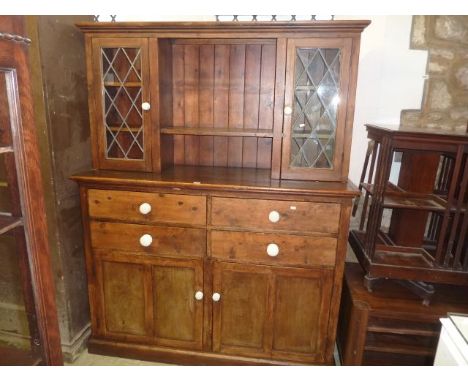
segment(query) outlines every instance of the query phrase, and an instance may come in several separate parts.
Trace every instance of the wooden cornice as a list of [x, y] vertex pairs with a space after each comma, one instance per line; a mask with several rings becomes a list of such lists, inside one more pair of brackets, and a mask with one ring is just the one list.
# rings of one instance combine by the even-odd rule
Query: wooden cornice
[[300, 21], [280, 22], [276, 21], [262, 22], [257, 21], [245, 22], [90, 22], [77, 24], [78, 28], [85, 32], [100, 33], [107, 33], [111, 32], [118, 33], [146, 33], [151, 32], [155, 33], [160, 32], [167, 33], [173, 32], [177, 33], [186, 32], [209, 32], [223, 34], [233, 32], [237, 33], [241, 32], [268, 32], [272, 33], [293, 32], [342, 32], [361, 33], [363, 29], [370, 24], [370, 20], [338, 20], [328, 21], [319, 20], [315, 21]]

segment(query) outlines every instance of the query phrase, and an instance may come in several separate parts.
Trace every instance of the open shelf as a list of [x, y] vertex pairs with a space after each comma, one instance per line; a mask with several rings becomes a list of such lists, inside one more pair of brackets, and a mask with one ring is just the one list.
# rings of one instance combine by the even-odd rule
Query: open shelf
[[0, 366], [36, 366], [41, 363], [41, 359], [38, 357], [33, 355], [29, 352], [23, 350], [12, 348], [4, 347], [0, 347]]
[[[388, 183], [384, 197], [383, 207], [393, 209], [399, 208], [402, 209], [411, 209], [428, 211], [439, 212], [444, 212], [446, 208], [447, 202], [442, 198], [434, 194], [427, 194], [408, 192], [389, 182]], [[372, 196], [374, 192], [374, 186], [367, 183], [362, 183], [362, 187]]]
[[428, 252], [423, 248], [416, 248], [397, 246], [389, 246], [377, 244], [374, 258], [374, 262], [377, 264], [405, 267], [428, 268], [432, 268], [434, 261]]
[[418, 322], [417, 321], [411, 322], [406, 320], [404, 321], [387, 317], [383, 318], [379, 317], [371, 317], [368, 324], [367, 332], [378, 333], [383, 333], [403, 335], [411, 335], [427, 337], [439, 337], [439, 332], [434, 324]]
[[[386, 266], [411, 267], [430, 269], [434, 268], [434, 260], [430, 253], [423, 248], [415, 247], [409, 247], [393, 245], [389, 236], [384, 232], [380, 230], [378, 237], [378, 241], [376, 244], [375, 253], [373, 263]], [[352, 231], [352, 236], [359, 241], [357, 242], [362, 249], [363, 246], [365, 233], [358, 231]]]
[[[451, 268], [443, 266], [439, 267], [435, 259], [435, 254], [431, 255], [426, 248], [420, 247], [411, 247], [384, 245], [381, 240], [381, 236], [379, 234], [375, 250], [371, 256], [365, 252], [365, 237], [366, 233], [363, 231], [351, 230], [349, 236], [349, 242], [358, 259], [366, 271], [371, 273], [378, 277], [384, 277], [409, 280], [416, 280], [423, 278], [425, 282], [434, 283], [440, 283], [441, 278], [450, 276], [449, 281], [454, 284], [467, 285], [467, 266]], [[412, 275], [416, 271], [423, 276], [417, 278]]]
[[197, 128], [183, 127], [165, 127], [161, 129], [161, 134], [172, 135], [189, 135], [212, 136], [228, 136], [249, 137], [272, 138], [273, 136], [273, 131], [269, 129], [262, 130], [260, 129], [237, 129], [215, 128], [203, 128], [195, 127]]
[[6, 153], [10, 153], [13, 152], [13, 147], [11, 146], [0, 146], [0, 154]]
[[22, 218], [17, 217], [1, 216], [0, 217], [0, 235], [5, 233], [23, 224]]
[[409, 355], [424, 356], [431, 356], [433, 353], [433, 349], [426, 344], [437, 340], [437, 337], [411, 336], [405, 336], [382, 333], [377, 333], [369, 332], [366, 340], [365, 350], [382, 352], [387, 353], [405, 354]]

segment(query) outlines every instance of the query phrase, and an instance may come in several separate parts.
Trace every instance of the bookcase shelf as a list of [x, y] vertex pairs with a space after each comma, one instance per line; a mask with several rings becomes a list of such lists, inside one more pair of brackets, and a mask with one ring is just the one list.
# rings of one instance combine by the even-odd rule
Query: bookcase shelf
[[0, 217], [0, 235], [4, 234], [19, 226], [23, 224], [22, 218], [17, 217], [1, 216]]
[[0, 154], [9, 153], [13, 152], [13, 150], [12, 146], [0, 146]]
[[[399, 209], [409, 209], [439, 212], [445, 211], [447, 204], [446, 200], [437, 195], [412, 192], [408, 192], [389, 182], [388, 182], [384, 197], [383, 208]], [[373, 184], [363, 183], [361, 187], [371, 195], [374, 193], [374, 188]]]
[[24, 350], [7, 347], [0, 347], [0, 366], [36, 366], [41, 364], [41, 358], [32, 354], [32, 353]]

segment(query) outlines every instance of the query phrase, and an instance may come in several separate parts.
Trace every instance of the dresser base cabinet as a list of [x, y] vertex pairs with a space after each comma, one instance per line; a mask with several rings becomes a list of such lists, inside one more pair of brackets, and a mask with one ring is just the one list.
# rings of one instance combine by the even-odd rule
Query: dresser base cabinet
[[[124, 174], [112, 171], [93, 171], [73, 177], [80, 183], [92, 323], [90, 351], [176, 363], [215, 364], [332, 364], [351, 203], [357, 191], [349, 184], [331, 183], [324, 187], [322, 183], [290, 181], [276, 182], [262, 181], [262, 171], [255, 171], [256, 176], [249, 178], [253, 173], [240, 169], [236, 177], [211, 182], [204, 169], [198, 175], [199, 181], [189, 185], [177, 181], [168, 175], [133, 177], [130, 184]], [[243, 176], [245, 184], [240, 188], [234, 184]]]

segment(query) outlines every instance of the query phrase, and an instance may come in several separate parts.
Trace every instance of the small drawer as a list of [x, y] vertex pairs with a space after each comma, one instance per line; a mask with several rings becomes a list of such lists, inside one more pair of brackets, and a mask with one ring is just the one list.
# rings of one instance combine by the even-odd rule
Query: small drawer
[[177, 223], [195, 225], [206, 225], [206, 197], [200, 196], [154, 193], [133, 192], [123, 191], [103, 190], [89, 189], [88, 196], [89, 214], [91, 218], [104, 218], [135, 222], [147, 223], [158, 222]]
[[219, 227], [235, 227], [260, 230], [279, 230], [307, 232], [337, 233], [339, 228], [340, 210], [340, 205], [335, 203], [302, 202], [248, 199], [224, 198], [213, 198], [212, 205], [212, 225]]
[[205, 255], [206, 249], [206, 233], [205, 229], [173, 227], [162, 227], [132, 224], [103, 222], [90, 221], [91, 243], [92, 247], [96, 249], [105, 249], [136, 252], [149, 252], [153, 254], [166, 255], [189, 256], [201, 257]]
[[218, 231], [211, 231], [211, 257], [221, 259], [266, 264], [297, 265], [302, 266], [334, 266], [335, 264], [337, 239], [330, 237], [315, 237], [295, 235], [254, 233], [250, 232]]

